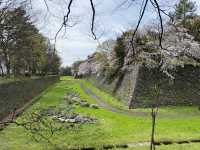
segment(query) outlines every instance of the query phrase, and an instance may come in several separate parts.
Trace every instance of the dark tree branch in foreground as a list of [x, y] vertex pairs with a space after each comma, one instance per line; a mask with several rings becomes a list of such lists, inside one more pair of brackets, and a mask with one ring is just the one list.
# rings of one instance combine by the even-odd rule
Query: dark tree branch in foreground
[[33, 113], [29, 114], [25, 120], [19, 121], [17, 121], [15, 120], [16, 116], [16, 109], [14, 109], [11, 116], [11, 119], [8, 120], [3, 122], [0, 122], [0, 127], [1, 125], [3, 126], [11, 124], [15, 124], [15, 125], [23, 128], [30, 133], [33, 139], [37, 142], [43, 140], [51, 144], [53, 144], [51, 141], [51, 137], [57, 132], [61, 131], [62, 129], [61, 125], [60, 127], [56, 126], [54, 122], [49, 120], [49, 119], [42, 115], [37, 113]]
[[[159, 18], [160, 26], [159, 41], [159, 45], [162, 49], [162, 41], [164, 30], [163, 23], [163, 19], [161, 13], [162, 13], [171, 18], [165, 11], [161, 9], [159, 4], [157, 0], [150, 0], [152, 6], [157, 9], [157, 11]], [[143, 0], [144, 4], [144, 8], [143, 6], [140, 12], [141, 12], [141, 13], [135, 29], [132, 35], [131, 41], [131, 45], [134, 52], [134, 42], [133, 42], [136, 35], [136, 33], [139, 27], [144, 16], [145, 11], [146, 11], [149, 0], [145, 0], [145, 3]]]
[[68, 11], [66, 15], [64, 17], [64, 23], [63, 21], [64, 26], [67, 26], [67, 23], [69, 19], [69, 16], [71, 12], [71, 8], [73, 0], [70, 0], [68, 6]]
[[154, 108], [153, 107], [151, 113], [152, 121], [152, 130], [151, 137], [150, 146], [150, 150], [155, 150], [155, 134], [156, 120], [157, 115], [158, 111], [158, 107]]
[[91, 27], [91, 31], [93, 35], [95, 40], [97, 39], [96, 36], [96, 34], [94, 32], [94, 27], [95, 17], [96, 13], [94, 5], [93, 0], [90, 0], [90, 2], [92, 10], [92, 21], [91, 25], [92, 23]]
[[[159, 106], [160, 102], [160, 93], [161, 95], [160, 83], [156, 84], [155, 84], [154, 88], [153, 97], [155, 98], [155, 102], [156, 103], [152, 104], [151, 114], [152, 120], [152, 130], [151, 135], [150, 146], [150, 150], [154, 150], [156, 149], [155, 144], [155, 134], [156, 120], [158, 113]], [[159, 80], [158, 78], [159, 82], [161, 82], [160, 79]], [[158, 71], [160, 70], [158, 67]]]
[[[59, 34], [63, 28], [64, 27], [73, 27], [69, 25], [68, 26], [69, 18], [69, 17], [71, 13], [71, 8], [74, 1], [75, 0], [70, 0], [67, 7], [68, 9], [66, 16], [65, 14], [64, 17], [63, 22], [61, 26], [55, 36], [55, 43]], [[91, 32], [95, 40], [97, 39], [94, 29], [95, 23], [96, 10], [94, 4], [93, 0], [90, 0], [90, 4], [92, 12], [92, 16], [91, 27]]]
[[73, 1], [74, 0], [70, 0], [67, 8], [68, 10], [66, 15], [64, 16], [62, 25], [61, 26], [55, 36], [55, 44], [57, 40], [57, 38], [59, 34], [63, 28], [64, 26], [66, 29], [67, 25], [67, 24], [69, 20], [69, 16], [71, 12], [71, 8]]
[[[167, 16], [171, 19], [172, 19], [172, 15], [171, 17], [168, 13], [164, 12], [166, 11], [160, 8], [162, 6], [158, 5], [159, 7], [159, 11], [163, 13], [163, 14]], [[156, 3], [151, 0], [150, 1], [154, 8], [155, 7], [157, 10], [157, 5], [155, 4]]]
[[158, 12], [160, 24], [160, 27], [161, 31], [159, 35], [159, 44], [162, 49], [162, 39], [164, 30], [163, 27], [163, 22], [161, 14], [161, 10], [159, 5], [157, 1], [158, 0], [154, 0], [154, 2], [156, 6]]
[[[158, 1], [158, 0], [143, 0], [142, 5], [143, 5], [140, 11], [140, 14], [139, 19], [137, 22], [136, 28], [135, 29], [131, 37], [131, 45], [134, 52], [134, 39], [136, 35], [136, 31], [137, 32], [143, 18], [146, 10], [147, 8], [148, 2], [150, 1], [151, 5], [155, 8], [157, 13], [159, 17], [160, 27], [159, 40], [159, 44], [162, 49], [162, 41], [164, 29], [163, 25], [163, 21], [162, 14], [163, 14], [171, 18], [165, 11], [166, 10], [161, 9], [159, 4]], [[64, 14], [63, 22], [61, 26], [55, 36], [55, 42], [57, 38], [57, 37], [64, 27], [73, 27], [68, 24], [69, 20], [69, 17], [71, 13], [71, 8], [74, 1], [75, 0], [69, 0], [67, 7], [68, 11], [67, 12], [65, 16]], [[94, 2], [93, 0], [89, 0], [92, 12], [91, 27], [90, 29], [94, 39], [96, 40], [97, 38], [95, 31], [94, 32], [95, 26], [96, 11], [95, 7]], [[131, 6], [135, 1], [136, 0], [123, 0], [122, 3], [119, 4], [122, 5], [117, 7], [120, 7], [130, 2]], [[49, 11], [49, 8], [47, 2], [49, 0], [44, 0], [46, 6]]]
[[141, 14], [138, 21], [137, 25], [132, 35], [131, 40], [131, 45], [134, 52], [134, 41], [133, 43], [134, 39], [134, 38], [139, 27], [139, 25], [140, 25], [145, 12], [147, 5], [149, 0], [145, 0], [145, 3], [143, 8], [142, 9]]
[[44, 2], [48, 12], [50, 11], [47, 1], [48, 0], [44, 0]]

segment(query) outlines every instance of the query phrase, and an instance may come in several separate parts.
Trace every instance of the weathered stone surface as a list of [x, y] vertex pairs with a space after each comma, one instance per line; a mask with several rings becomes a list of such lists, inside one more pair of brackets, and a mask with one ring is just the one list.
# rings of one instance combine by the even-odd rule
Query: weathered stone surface
[[91, 108], [98, 109], [100, 107], [98, 105], [94, 104], [90, 104], [89, 108], [90, 107]]
[[[147, 107], [154, 103], [155, 99], [153, 91], [155, 85], [159, 84], [161, 89], [161, 97], [160, 105], [194, 105], [199, 103], [198, 101], [200, 98], [199, 92], [200, 82], [200, 44], [196, 41], [194, 41], [194, 37], [191, 35], [189, 35], [186, 29], [172, 26], [169, 26], [165, 32], [163, 37], [162, 46], [163, 48], [161, 49], [158, 41], [148, 41], [145, 45], [135, 46], [135, 51], [138, 52], [137, 59], [134, 58], [132, 49], [130, 47], [130, 39], [125, 40], [127, 49], [125, 49], [126, 54], [123, 67], [121, 68], [121, 72], [111, 83], [106, 81], [105, 74], [98, 67], [101, 62], [96, 61], [93, 57], [89, 57], [85, 62], [79, 66], [80, 74], [88, 76], [88, 80], [93, 80], [93, 83], [104, 90], [106, 90], [115, 95], [126, 102], [131, 107], [135, 107], [140, 106]], [[108, 62], [112, 66], [113, 51], [110, 51], [107, 58]], [[148, 50], [152, 49], [155, 51], [149, 52]], [[161, 57], [163, 61], [158, 61]]]
[[[91, 104], [86, 101], [87, 100], [82, 100], [81, 98], [76, 95], [74, 95], [69, 93], [65, 95], [64, 98], [64, 99], [67, 103], [67, 105], [80, 105], [82, 107], [87, 107], [95, 109], [97, 109], [100, 107], [96, 104]], [[44, 111], [50, 112], [54, 112], [52, 110], [49, 109], [47, 110]], [[49, 113], [49, 115], [52, 115], [52, 113]]]
[[85, 116], [77, 115], [72, 117], [67, 116], [57, 117], [59, 116], [54, 116], [54, 120], [55, 119], [59, 121], [65, 123], [63, 122], [72, 123], [78, 123], [82, 124], [87, 123], [93, 123], [97, 120], [96, 119]]
[[85, 101], [81, 101], [80, 104], [81, 107], [90, 107], [90, 104], [89, 103]]

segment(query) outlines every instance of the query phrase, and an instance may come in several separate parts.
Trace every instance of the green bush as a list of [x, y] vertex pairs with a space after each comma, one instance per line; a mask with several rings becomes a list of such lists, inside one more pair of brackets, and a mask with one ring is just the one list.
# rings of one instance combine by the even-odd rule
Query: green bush
[[125, 54], [126, 56], [125, 51], [125, 46], [123, 40], [123, 38], [119, 37], [118, 37], [116, 41], [116, 46], [115, 44], [114, 50], [116, 58], [116, 65], [120, 66], [119, 67], [119, 68], [123, 66], [124, 62]]
[[185, 25], [185, 29], [186, 27], [189, 31], [188, 30], [189, 34], [193, 35], [195, 40], [198, 41], [200, 41], [200, 17], [196, 17], [198, 18], [190, 19], [186, 20]]
[[110, 67], [107, 67], [106, 74], [108, 80], [111, 81], [117, 77], [119, 73], [121, 68], [123, 67], [126, 54], [125, 51], [125, 47], [123, 39], [123, 37], [118, 37], [116, 41], [116, 44], [114, 48], [114, 59], [112, 61], [114, 62], [108, 66]]
[[18, 109], [22, 107], [27, 103], [31, 101], [34, 97], [38, 95], [45, 89], [51, 85], [59, 80], [59, 76], [47, 76], [49, 77], [44, 77], [33, 79], [27, 80], [15, 81], [7, 83], [4, 83], [0, 84], [0, 120], [1, 120], [12, 112], [14, 111], [12, 110]]

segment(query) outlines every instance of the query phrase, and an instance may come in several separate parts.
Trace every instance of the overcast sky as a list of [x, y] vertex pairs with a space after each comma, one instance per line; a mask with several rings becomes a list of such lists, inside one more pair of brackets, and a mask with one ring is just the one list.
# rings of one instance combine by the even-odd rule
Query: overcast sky
[[[89, 0], [76, 0], [72, 8], [72, 12], [70, 16], [70, 24], [73, 25], [76, 23], [75, 26], [66, 29], [61, 31], [57, 40], [56, 45], [59, 54], [62, 59], [62, 66], [71, 65], [75, 61], [84, 59], [95, 51], [99, 41], [101, 42], [107, 39], [113, 38], [113, 39], [123, 31], [135, 26], [139, 17], [142, 0], [136, 0], [130, 7], [129, 3], [128, 3], [122, 7], [117, 7], [125, 0], [95, 0], [95, 5], [97, 12], [95, 25], [95, 29], [96, 33], [100, 40], [98, 41], [93, 40], [90, 30], [91, 18], [92, 15]], [[35, 16], [35, 20], [38, 27], [41, 32], [42, 33], [53, 41], [56, 33], [60, 27], [62, 23], [63, 19], [63, 15], [66, 14], [67, 8], [68, 0], [53, 0], [48, 2], [49, 11], [47, 11], [47, 8], [43, 2], [43, 0], [36, 0], [33, 5]], [[147, 12], [146, 12], [142, 23], [145, 25], [155, 23], [157, 16], [149, 5]], [[160, 0], [159, 2], [165, 10], [173, 9], [172, 7], [176, 2], [178, 0]], [[200, 4], [199, 0], [196, 0], [199, 9], [200, 8]]]

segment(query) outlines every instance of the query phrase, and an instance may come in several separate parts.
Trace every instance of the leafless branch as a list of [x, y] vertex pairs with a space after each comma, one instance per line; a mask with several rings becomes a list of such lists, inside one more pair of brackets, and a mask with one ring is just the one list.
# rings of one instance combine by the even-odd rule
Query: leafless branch
[[71, 12], [71, 8], [73, 1], [74, 0], [70, 0], [68, 6], [68, 11], [66, 15], [64, 17], [64, 23], [63, 21], [64, 26], [66, 26], [69, 19], [69, 16]]
[[91, 27], [91, 31], [95, 40], [97, 39], [96, 34], [94, 32], [94, 27], [95, 17], [96, 13], [94, 5], [93, 0], [90, 0], [90, 2], [92, 10], [92, 18]]
[[158, 0], [154, 0], [158, 13], [160, 22], [160, 26], [161, 30], [159, 37], [159, 44], [162, 49], [162, 39], [164, 31], [163, 26], [163, 20], [161, 14], [161, 10], [159, 5], [157, 1]]
[[47, 11], [50, 11], [49, 6], [47, 2], [47, 0], [44, 0], [45, 5], [47, 9]]
[[68, 8], [67, 14], [64, 16], [62, 25], [61, 26], [57, 32], [55, 36], [55, 44], [57, 40], [57, 38], [58, 36], [61, 31], [62, 31], [63, 27], [67, 27], [67, 24], [69, 20], [69, 16], [71, 12], [71, 8], [73, 1], [74, 0], [70, 0], [67, 8]]
[[131, 3], [130, 0], [126, 0], [122, 1], [118, 6], [117, 4], [117, 7], [113, 10], [116, 11], [122, 7], [123, 6], [127, 4], [128, 4], [128, 9], [130, 7], [135, 0], [131, 0]]
[[[166, 10], [161, 9], [159, 4], [158, 1], [159, 0], [143, 0], [140, 11], [139, 21], [138, 19], [136, 27], [131, 37], [131, 42], [130, 40], [131, 46], [134, 52], [134, 40], [136, 33], [137, 32], [143, 18], [149, 1], [150, 1], [152, 6], [155, 8], [156, 8], [158, 16], [159, 16], [160, 27], [159, 44], [159, 45], [162, 49], [162, 40], [164, 31], [163, 26], [163, 21], [162, 14], [163, 14], [171, 18], [165, 11]], [[64, 27], [72, 27], [72, 26], [68, 24], [69, 20], [69, 17], [71, 13], [71, 8], [74, 1], [75, 0], [69, 0], [68, 4], [67, 2], [67, 7], [68, 11], [67, 12], [65, 16], [64, 14], [63, 22], [61, 26], [55, 36], [55, 42], [59, 34], [63, 28]], [[93, 0], [89, 0], [92, 12], [91, 27], [90, 29], [93, 37], [96, 41], [97, 37], [96, 34], [94, 30], [95, 30], [95, 23], [96, 11], [95, 7], [94, 2]], [[131, 4], [136, 1], [134, 0], [123, 0], [118, 7], [120, 7], [128, 3], [129, 1]], [[45, 4], [47, 8], [47, 10], [49, 10], [49, 6], [48, 5], [47, 0], [44, 0]]]
[[[159, 40], [159, 46], [163, 49], [162, 45], [163, 33], [164, 35], [163, 19], [161, 13], [162, 13], [167, 16], [171, 19], [171, 16], [166, 13], [165, 10], [161, 9], [159, 4], [157, 0], [150, 0], [150, 1], [153, 7], [156, 8], [158, 16], [159, 16], [160, 27]], [[136, 35], [136, 33], [140, 25], [142, 20], [147, 7], [148, 2], [149, 0], [143, 0], [142, 5], [140, 12], [140, 16], [135, 29], [132, 35], [131, 39], [130, 43], [131, 41], [131, 45], [134, 53], [135, 55], [134, 48], [134, 39]], [[144, 3], [144, 7], [143, 5]]]
[[131, 39], [130, 43], [131, 42], [132, 49], [134, 50], [134, 41], [133, 43], [134, 39], [134, 38], [138, 29], [144, 15], [147, 5], [149, 0], [145, 0], [145, 3], [143, 8], [142, 9], [141, 14], [138, 21], [137, 25], [132, 35]]
[[49, 120], [43, 116], [37, 113], [32, 113], [27, 116], [28, 122], [26, 119], [21, 121], [16, 121], [15, 118], [16, 112], [15, 114], [16, 109], [14, 109], [12, 113], [11, 119], [4, 122], [0, 122], [0, 125], [4, 125], [3, 126], [11, 124], [15, 124], [15, 125], [23, 128], [29, 132], [30, 133], [31, 133], [33, 138], [37, 141], [38, 141], [38, 137], [40, 140], [44, 140], [51, 144], [52, 144], [51, 140], [50, 139], [54, 134], [62, 129], [62, 127], [58, 127]]

